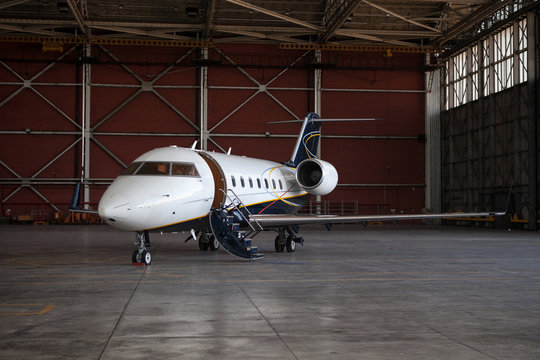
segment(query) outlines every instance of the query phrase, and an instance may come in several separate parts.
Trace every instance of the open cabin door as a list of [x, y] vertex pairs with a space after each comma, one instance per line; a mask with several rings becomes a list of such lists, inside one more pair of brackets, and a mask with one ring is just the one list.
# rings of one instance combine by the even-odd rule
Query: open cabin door
[[203, 152], [199, 152], [199, 154], [207, 163], [211, 170], [214, 181], [214, 188], [215, 186], [213, 201], [211, 208], [213, 209], [217, 208], [221, 208], [225, 205], [227, 188], [225, 177], [221, 169], [215, 160], [209, 155]]

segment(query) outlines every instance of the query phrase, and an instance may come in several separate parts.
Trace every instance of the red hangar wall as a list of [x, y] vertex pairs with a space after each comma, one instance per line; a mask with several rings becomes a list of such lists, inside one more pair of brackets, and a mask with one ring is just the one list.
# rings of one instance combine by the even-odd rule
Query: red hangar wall
[[353, 205], [356, 213], [420, 212], [424, 206], [424, 75], [422, 54], [370, 52], [346, 52], [280, 49], [278, 45], [240, 45], [220, 44], [213, 48], [143, 47], [93, 45], [66, 46], [61, 52], [43, 52], [41, 44], [21, 43], [0, 43], [0, 196], [2, 215], [30, 214], [37, 211], [47, 216], [66, 210], [76, 182], [84, 181], [84, 201], [95, 207], [107, 185], [138, 155], [153, 148], [170, 145], [189, 146], [197, 139], [201, 148], [243, 155], [281, 161], [289, 160], [300, 124], [268, 124], [269, 121], [301, 119], [310, 111], [319, 112], [323, 118], [377, 118], [373, 121], [333, 123], [323, 123], [321, 147], [322, 158], [334, 164], [340, 176], [338, 189], [321, 200], [336, 204]]

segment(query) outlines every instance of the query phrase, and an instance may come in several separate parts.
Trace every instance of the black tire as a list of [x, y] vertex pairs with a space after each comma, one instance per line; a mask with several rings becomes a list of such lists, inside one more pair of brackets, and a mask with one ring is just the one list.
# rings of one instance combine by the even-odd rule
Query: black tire
[[286, 245], [287, 252], [294, 252], [296, 248], [296, 243], [295, 239], [291, 236], [288, 236], [287, 240]]
[[146, 250], [144, 250], [141, 255], [142, 261], [144, 264], [148, 266], [152, 264], [151, 263], [152, 257], [150, 252]]
[[282, 236], [278, 235], [277, 236], [275, 239], [275, 251], [279, 253], [284, 251], [284, 249], [281, 243], [281, 237]]
[[132, 254], [132, 263], [139, 263], [142, 261], [137, 261], [141, 259], [138, 259], [138, 255], [139, 251], [138, 250], [134, 250], [134, 252]]
[[200, 235], [198, 240], [199, 248], [201, 251], [205, 251], [208, 250], [209, 245], [208, 242], [204, 241], [206, 240], [204, 235]]
[[209, 239], [208, 244], [207, 244], [209, 247], [211, 251], [216, 251], [219, 249], [220, 245], [219, 241], [217, 239], [214, 235], [210, 235], [208, 239]]

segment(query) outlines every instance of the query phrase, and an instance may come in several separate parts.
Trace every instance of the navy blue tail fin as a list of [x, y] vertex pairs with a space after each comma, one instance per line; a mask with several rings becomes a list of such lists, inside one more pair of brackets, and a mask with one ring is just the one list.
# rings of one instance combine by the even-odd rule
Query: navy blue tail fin
[[80, 209], [80, 196], [81, 182], [77, 182], [73, 193], [71, 201], [69, 205], [69, 209], [72, 210], [76, 210]]
[[319, 144], [321, 121], [312, 121], [321, 117], [314, 113], [308, 113], [305, 118], [295, 147], [291, 159], [288, 164], [295, 167], [304, 160], [310, 158], [316, 158], [317, 150]]

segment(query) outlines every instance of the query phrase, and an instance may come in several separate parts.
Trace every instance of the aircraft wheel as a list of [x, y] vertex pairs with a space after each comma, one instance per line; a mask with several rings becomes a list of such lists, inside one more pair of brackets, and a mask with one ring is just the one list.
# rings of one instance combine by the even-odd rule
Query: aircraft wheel
[[292, 236], [288, 236], [286, 246], [287, 252], [294, 252], [296, 248], [296, 242]]
[[216, 251], [219, 249], [220, 245], [219, 241], [217, 239], [214, 235], [211, 235], [209, 238], [209, 242], [208, 244], [211, 251]]
[[198, 240], [199, 248], [202, 251], [206, 251], [207, 249], [208, 251], [209, 243], [205, 241], [205, 237], [204, 235], [200, 235]]
[[132, 255], [132, 262], [135, 263], [140, 263], [142, 262], [139, 256], [139, 252], [138, 250], [134, 250], [133, 254]]
[[282, 236], [278, 235], [277, 236], [275, 239], [275, 251], [278, 252], [283, 252], [284, 250], [283, 245], [281, 243], [281, 237]]
[[142, 262], [144, 262], [144, 264], [148, 266], [149, 265], [151, 264], [152, 257], [150, 252], [146, 250], [145, 249], [142, 253]]

